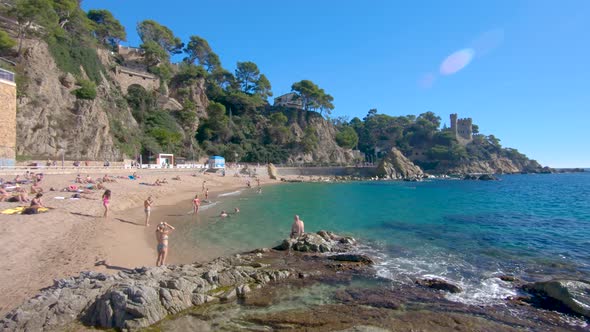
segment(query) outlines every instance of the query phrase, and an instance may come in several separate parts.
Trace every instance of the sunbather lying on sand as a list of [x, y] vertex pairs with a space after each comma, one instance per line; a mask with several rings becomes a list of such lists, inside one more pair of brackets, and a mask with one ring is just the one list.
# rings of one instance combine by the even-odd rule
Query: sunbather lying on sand
[[12, 196], [2, 187], [0, 187], [0, 202], [2, 202]]

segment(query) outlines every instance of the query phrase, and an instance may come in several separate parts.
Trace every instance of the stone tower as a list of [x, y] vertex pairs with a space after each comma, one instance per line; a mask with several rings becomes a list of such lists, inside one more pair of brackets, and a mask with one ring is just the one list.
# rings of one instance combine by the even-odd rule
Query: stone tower
[[459, 143], [464, 145], [472, 141], [473, 137], [472, 136], [473, 132], [472, 127], [472, 118], [458, 119], [457, 113], [452, 113], [454, 114], [450, 114], [450, 118], [451, 122], [450, 125], [451, 130]]
[[0, 154], [0, 166], [14, 166], [16, 155], [15, 149], [16, 145], [16, 86], [14, 73], [1, 69], [0, 70]]

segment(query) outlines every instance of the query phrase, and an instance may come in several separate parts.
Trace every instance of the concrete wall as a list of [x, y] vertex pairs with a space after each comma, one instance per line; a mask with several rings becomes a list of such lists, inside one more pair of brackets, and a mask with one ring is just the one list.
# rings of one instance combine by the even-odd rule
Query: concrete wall
[[368, 177], [375, 176], [376, 168], [374, 167], [303, 167], [278, 167], [277, 170], [279, 176], [285, 176], [289, 175], [294, 176], [352, 176]]
[[7, 80], [0, 79], [0, 166], [13, 166], [15, 163], [16, 152], [15, 154], [16, 140], [16, 83]]

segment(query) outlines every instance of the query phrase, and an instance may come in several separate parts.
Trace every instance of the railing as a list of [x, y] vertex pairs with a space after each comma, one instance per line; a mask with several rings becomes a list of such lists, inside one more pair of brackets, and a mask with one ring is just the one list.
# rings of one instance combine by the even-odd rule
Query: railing
[[15, 82], [15, 75], [14, 73], [0, 68], [0, 79], [6, 80], [11, 82]]

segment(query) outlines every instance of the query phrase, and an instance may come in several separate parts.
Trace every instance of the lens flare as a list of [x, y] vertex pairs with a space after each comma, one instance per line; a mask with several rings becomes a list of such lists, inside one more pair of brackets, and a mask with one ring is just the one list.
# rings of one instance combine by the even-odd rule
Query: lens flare
[[466, 67], [472, 60], [475, 54], [474, 50], [470, 48], [466, 48], [458, 51], [450, 55], [444, 60], [440, 66], [440, 75], [451, 75], [456, 73]]

